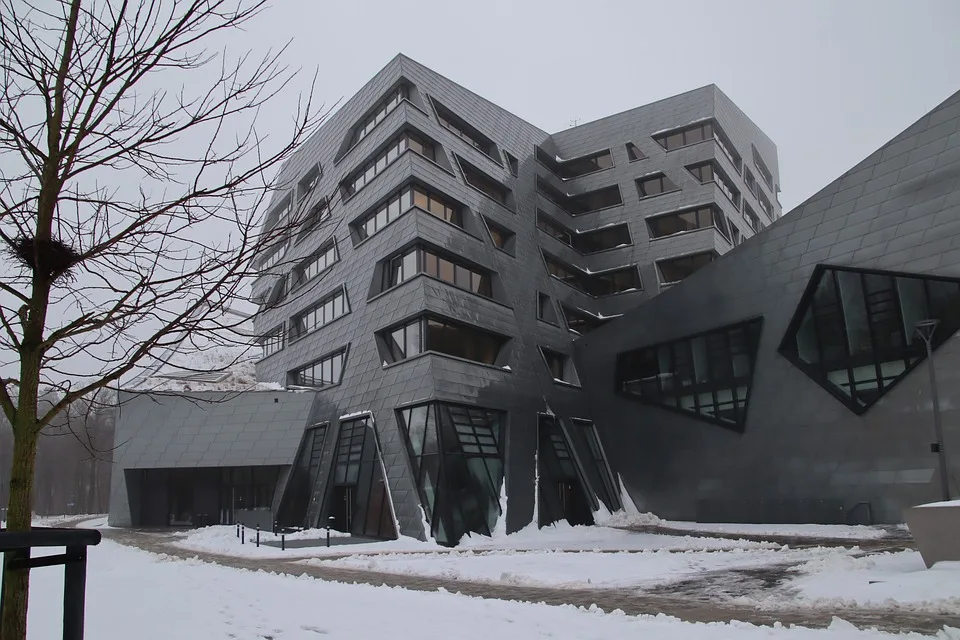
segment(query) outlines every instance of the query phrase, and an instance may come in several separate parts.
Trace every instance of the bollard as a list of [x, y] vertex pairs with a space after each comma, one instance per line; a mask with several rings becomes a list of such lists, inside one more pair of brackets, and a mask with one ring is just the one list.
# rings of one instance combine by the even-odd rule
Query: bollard
[[240, 526], [239, 521], [236, 525], [236, 537], [239, 538], [240, 536]]
[[245, 528], [241, 523], [241, 544], [245, 544]]
[[257, 526], [256, 537], [256, 547], [259, 548], [260, 544], [260, 526], [258, 522]]
[[281, 550], [285, 550], [285, 534], [281, 534]]
[[335, 519], [334, 515], [328, 518], [328, 523], [326, 529], [326, 545], [329, 549], [330, 545], [330, 534], [331, 524]]

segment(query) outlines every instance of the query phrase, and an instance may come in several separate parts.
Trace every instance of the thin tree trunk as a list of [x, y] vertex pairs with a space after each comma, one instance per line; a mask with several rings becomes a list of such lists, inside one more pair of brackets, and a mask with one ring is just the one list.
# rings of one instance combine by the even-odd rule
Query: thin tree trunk
[[[7, 531], [25, 531], [31, 529], [31, 490], [36, 458], [37, 433], [34, 429], [35, 420], [26, 425], [17, 425], [14, 431], [13, 463], [11, 472], [9, 501], [7, 517]], [[25, 570], [5, 573], [3, 586], [3, 615], [0, 624], [0, 636], [5, 640], [24, 640], [26, 636], [27, 603], [29, 587], [29, 572]], [[19, 415], [17, 422], [22, 422]]]

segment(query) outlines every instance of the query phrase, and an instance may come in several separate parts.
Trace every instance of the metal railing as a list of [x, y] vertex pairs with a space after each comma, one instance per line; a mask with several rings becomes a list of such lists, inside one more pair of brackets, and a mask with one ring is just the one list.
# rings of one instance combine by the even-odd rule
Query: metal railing
[[[35, 528], [29, 531], [0, 531], [0, 550], [3, 554], [3, 565], [2, 580], [6, 581], [6, 574], [18, 571], [28, 571], [35, 568], [64, 565], [63, 629], [62, 640], [82, 640], [84, 633], [84, 621], [87, 547], [97, 545], [101, 540], [101, 532], [90, 529]], [[31, 550], [35, 547], [65, 547], [65, 554], [31, 557]], [[2, 585], [0, 581], [0, 617], [3, 610]]]

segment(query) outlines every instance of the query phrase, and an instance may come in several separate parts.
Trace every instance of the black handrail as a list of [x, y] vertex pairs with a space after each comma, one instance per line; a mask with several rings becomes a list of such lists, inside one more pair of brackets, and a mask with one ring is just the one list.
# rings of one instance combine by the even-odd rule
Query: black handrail
[[[0, 530], [0, 551], [4, 553], [2, 580], [4, 581], [8, 572], [29, 570], [40, 567], [64, 565], [63, 640], [82, 640], [84, 633], [84, 617], [87, 547], [97, 545], [101, 540], [101, 532], [90, 529], [34, 528], [29, 531], [14, 531]], [[63, 554], [31, 558], [30, 552], [33, 547], [66, 547]], [[0, 580], [0, 617], [3, 611], [2, 584]]]

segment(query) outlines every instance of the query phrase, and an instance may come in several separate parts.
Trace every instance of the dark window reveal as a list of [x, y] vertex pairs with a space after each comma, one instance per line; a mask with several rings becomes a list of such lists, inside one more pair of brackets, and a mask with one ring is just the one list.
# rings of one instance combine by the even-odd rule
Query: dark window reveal
[[508, 338], [478, 328], [433, 316], [422, 316], [400, 326], [385, 331], [381, 334], [386, 345], [389, 362], [398, 362], [428, 351], [432, 351], [485, 364], [495, 364], [501, 349], [507, 342]]
[[346, 349], [342, 349], [290, 373], [292, 384], [300, 386], [320, 387], [339, 384], [342, 378], [345, 359]]
[[721, 211], [712, 204], [648, 218], [647, 223], [651, 238], [660, 238], [679, 233], [714, 227], [722, 233], [725, 238], [730, 239], [728, 223]]
[[740, 208], [740, 192], [716, 162], [712, 161], [709, 161], [688, 166], [687, 169], [703, 184], [714, 182], [732, 203], [738, 211]]
[[670, 285], [675, 284], [683, 280], [705, 266], [716, 260], [717, 254], [712, 251], [706, 252], [662, 260], [656, 263], [659, 271], [662, 285]]
[[559, 280], [580, 291], [594, 297], [609, 295], [642, 289], [639, 271], [635, 265], [620, 268], [597, 273], [587, 273], [577, 268], [567, 264], [548, 254], [544, 254], [548, 273]]
[[581, 335], [588, 333], [606, 324], [609, 320], [606, 318], [601, 318], [579, 309], [574, 309], [561, 304], [561, 308], [569, 330]]
[[352, 195], [372, 180], [383, 171], [404, 152], [411, 150], [432, 161], [436, 161], [437, 155], [437, 149], [433, 142], [417, 134], [410, 132], [405, 132], [384, 149], [375, 157], [356, 170], [343, 184], [343, 190], [345, 198]]
[[708, 120], [667, 132], [656, 134], [654, 138], [665, 150], [672, 151], [681, 147], [713, 139], [739, 173], [742, 169], [742, 158], [736, 151], [723, 131], [713, 120]]
[[679, 190], [679, 187], [663, 173], [653, 175], [637, 179], [636, 184], [640, 197], [651, 197]]
[[623, 223], [609, 226], [598, 229], [579, 232], [570, 229], [550, 217], [538, 209], [537, 214], [537, 226], [541, 230], [584, 255], [607, 250], [632, 244], [627, 224]]
[[460, 288], [490, 298], [492, 297], [492, 277], [489, 271], [468, 265], [460, 260], [447, 257], [428, 247], [415, 246], [387, 260], [384, 266], [382, 290], [387, 290], [421, 273], [437, 278]]
[[588, 155], [566, 160], [561, 160], [548, 154], [538, 147], [536, 151], [536, 158], [558, 177], [564, 180], [569, 180], [610, 168], [614, 166], [613, 158], [609, 149]]
[[502, 184], [467, 162], [458, 156], [458, 160], [466, 183], [470, 186], [503, 205], [509, 207], [509, 202], [510, 190]]
[[722, 327], [708, 332], [619, 354], [616, 367], [616, 387], [619, 392], [647, 403], [686, 413], [707, 421], [740, 430], [745, 426], [747, 405], [763, 319], [754, 319], [746, 322]]
[[352, 141], [354, 145], [369, 134], [378, 124], [384, 120], [386, 116], [401, 103], [401, 101], [409, 97], [409, 88], [405, 85], [400, 85], [393, 90], [384, 98], [377, 105], [359, 124], [355, 126]]
[[571, 195], [560, 191], [538, 176], [537, 181], [537, 192], [573, 216], [581, 215], [622, 204], [622, 199], [618, 185], [613, 185], [584, 193]]
[[453, 112], [436, 101], [432, 100], [439, 122], [447, 129], [466, 142], [498, 163], [501, 162], [496, 156], [496, 146], [492, 140]]
[[629, 161], [632, 162], [645, 159], [647, 156], [632, 142], [626, 143], [626, 148], [628, 156]]

